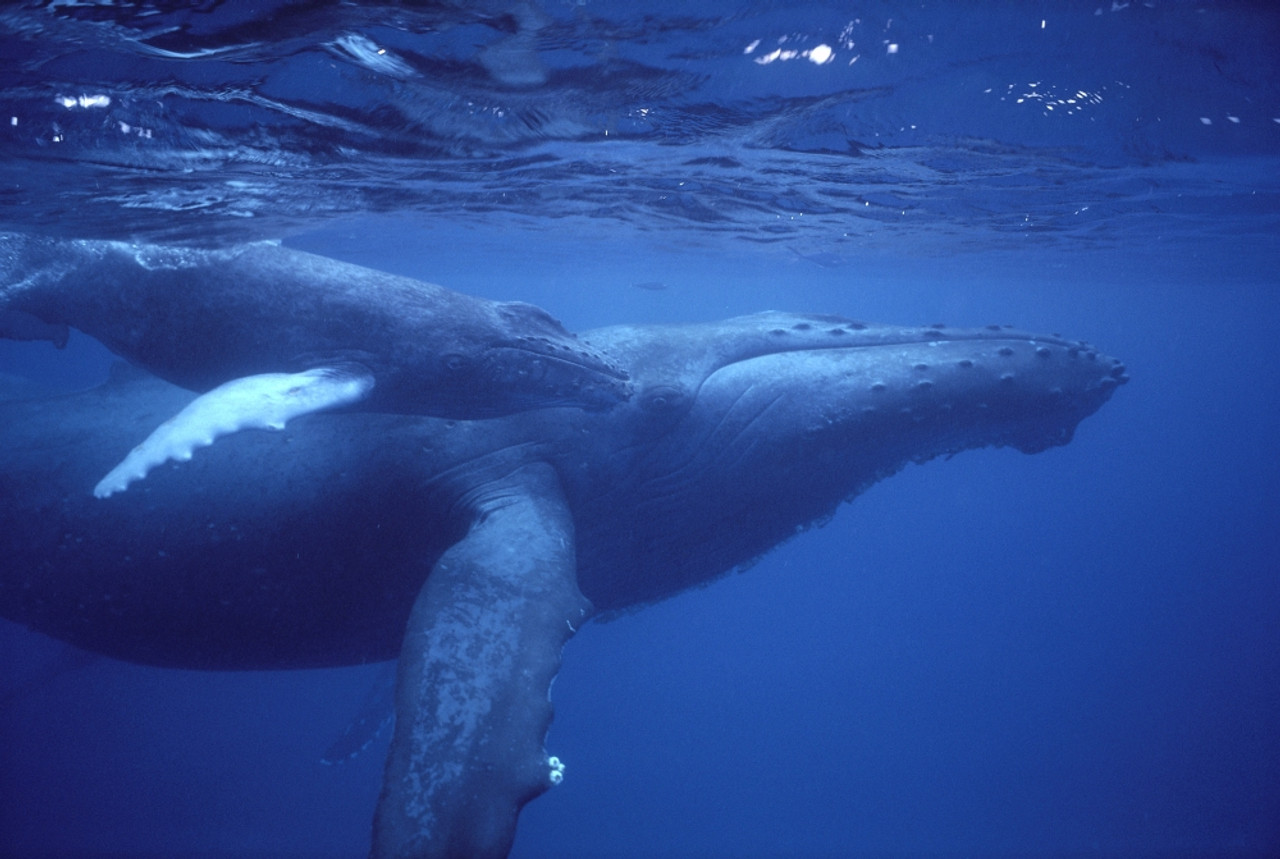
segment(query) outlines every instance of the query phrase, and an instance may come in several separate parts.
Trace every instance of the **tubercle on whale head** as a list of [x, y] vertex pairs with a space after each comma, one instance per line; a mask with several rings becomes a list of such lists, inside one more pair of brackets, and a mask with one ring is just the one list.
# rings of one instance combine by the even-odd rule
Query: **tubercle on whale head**
[[915, 343], [936, 343], [962, 341], [1016, 340], [1036, 341], [1049, 345], [1090, 349], [1089, 344], [1064, 338], [1060, 335], [1036, 333], [1004, 325], [992, 324], [975, 328], [958, 328], [939, 323], [917, 326], [875, 324], [833, 315], [796, 314], [771, 311], [730, 321], [749, 325], [752, 332], [763, 336], [764, 342], [756, 346], [756, 354], [827, 349], [885, 347]]
[[482, 354], [480, 375], [486, 385], [510, 389], [514, 392], [528, 391], [531, 399], [544, 405], [574, 406], [593, 411], [607, 410], [630, 399], [633, 392], [629, 374], [598, 351], [581, 341], [557, 339], [529, 335], [492, 345]]
[[[787, 437], [793, 445], [851, 450], [857, 457], [875, 450], [902, 450], [906, 459], [921, 460], [974, 447], [1007, 445], [1031, 453], [1068, 442], [1077, 424], [1098, 409], [1128, 377], [1125, 366], [1086, 343], [1051, 335], [1037, 335], [1001, 326], [956, 330], [937, 325], [912, 328], [868, 325], [832, 317], [810, 317], [770, 313], [727, 322], [731, 340], [697, 382], [693, 405], [684, 407], [694, 421], [719, 420], [727, 433], [736, 425], [745, 438], [767, 426], [771, 443]], [[667, 373], [663, 358], [655, 356], [650, 366], [637, 362], [637, 404], [644, 407], [655, 390], [680, 390], [678, 373]]]
[[517, 301], [494, 303], [493, 310], [511, 335], [500, 341], [483, 345], [478, 364], [478, 376], [485, 385], [508, 389], [517, 395], [524, 390], [529, 392], [531, 402], [546, 406], [565, 405], [601, 412], [630, 399], [632, 392], [629, 374], [606, 355], [569, 331], [547, 311], [535, 305]]
[[[664, 571], [639, 578], [614, 569], [614, 558], [581, 556], [584, 594], [604, 613], [652, 602], [746, 564], [801, 529], [826, 521], [840, 505], [908, 465], [977, 448], [1006, 446], [1032, 453], [1069, 442], [1079, 423], [1098, 409], [1128, 378], [1124, 365], [1084, 343], [1005, 329], [965, 329], [878, 327], [847, 328], [843, 320], [818, 329], [812, 318], [772, 315], [687, 327], [647, 338], [640, 326], [587, 335], [629, 361], [638, 391], [620, 411], [612, 461], [628, 463], [610, 491], [636, 511], [632, 533], [635, 568]], [[699, 522], [700, 538], [669, 545], [664, 538], [689, 522]], [[811, 326], [791, 334], [782, 318]]]
[[866, 352], [860, 391], [855, 383], [847, 388], [848, 398], [856, 407], [860, 420], [896, 423], [932, 434], [935, 443], [924, 448], [921, 458], [978, 446], [1011, 446], [1030, 454], [1070, 442], [1078, 423], [1096, 410], [1129, 378], [1125, 366], [1084, 342], [1068, 340], [1056, 335], [1035, 335], [1001, 326], [950, 330], [938, 325], [919, 329], [901, 329], [862, 349], [850, 349], [849, 362], [858, 363], [857, 352]]

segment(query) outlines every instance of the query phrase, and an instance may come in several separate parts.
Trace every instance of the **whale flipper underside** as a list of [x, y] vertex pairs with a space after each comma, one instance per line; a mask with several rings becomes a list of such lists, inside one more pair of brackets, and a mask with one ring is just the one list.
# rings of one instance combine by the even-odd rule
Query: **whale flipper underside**
[[209, 446], [219, 438], [249, 428], [282, 430], [289, 420], [302, 415], [351, 404], [363, 398], [374, 385], [372, 375], [329, 368], [319, 368], [296, 374], [261, 374], [230, 381], [196, 398], [176, 415], [163, 423], [136, 447], [94, 487], [94, 497], [105, 498], [124, 490], [134, 481], [144, 478], [150, 470], [170, 460], [189, 461], [196, 449]]

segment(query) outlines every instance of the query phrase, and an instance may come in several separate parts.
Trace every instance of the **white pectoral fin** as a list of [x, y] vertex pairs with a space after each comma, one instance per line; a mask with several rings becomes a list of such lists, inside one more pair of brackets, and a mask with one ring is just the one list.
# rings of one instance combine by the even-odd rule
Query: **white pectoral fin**
[[141, 479], [153, 468], [170, 460], [188, 461], [196, 449], [210, 445], [220, 437], [251, 428], [280, 430], [294, 417], [359, 401], [367, 395], [374, 383], [371, 375], [327, 368], [318, 368], [295, 374], [265, 374], [246, 377], [228, 382], [196, 398], [176, 415], [163, 423], [95, 486], [94, 495], [101, 499], [124, 490], [134, 481]]

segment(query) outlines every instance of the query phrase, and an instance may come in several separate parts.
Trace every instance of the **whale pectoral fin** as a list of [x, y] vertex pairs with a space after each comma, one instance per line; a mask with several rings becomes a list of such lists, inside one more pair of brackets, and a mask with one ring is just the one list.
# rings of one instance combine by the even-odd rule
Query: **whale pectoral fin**
[[169, 460], [188, 461], [196, 449], [210, 445], [220, 437], [250, 428], [281, 429], [294, 417], [355, 402], [366, 396], [373, 386], [373, 377], [366, 373], [354, 373], [346, 369], [318, 368], [295, 374], [265, 374], [245, 377], [228, 382], [196, 398], [176, 415], [163, 423], [135, 448], [94, 487], [94, 496], [104, 498], [126, 489], [131, 482], [143, 478], [153, 468]]
[[560, 781], [563, 766], [542, 747], [553, 714], [548, 689], [559, 667], [561, 648], [592, 610], [577, 586], [573, 523], [554, 471], [543, 463], [523, 467], [487, 489], [470, 532], [437, 561], [415, 603], [406, 630], [399, 665], [394, 732], [374, 824], [373, 855], [379, 859], [432, 856], [505, 857], [513, 843], [517, 816], [523, 805]]

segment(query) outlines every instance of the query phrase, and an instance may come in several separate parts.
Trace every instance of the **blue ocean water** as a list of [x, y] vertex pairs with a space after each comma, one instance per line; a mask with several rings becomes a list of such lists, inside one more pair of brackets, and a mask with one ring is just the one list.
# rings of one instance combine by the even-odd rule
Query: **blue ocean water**
[[[1251, 3], [921, 4], [502, 2], [471, 4], [24, 4], [1, 11], [0, 224], [5, 230], [208, 244], [263, 237], [480, 295], [539, 303], [576, 331], [613, 323], [709, 320], [774, 307], [904, 323], [1011, 324], [1084, 338], [1126, 361], [1133, 379], [1064, 446], [1028, 457], [1010, 450], [978, 451], [904, 470], [740, 574], [579, 633], [565, 652], [548, 750], [567, 762], [565, 783], [524, 809], [513, 856], [1275, 855], [1280, 852], [1280, 456], [1280, 375], [1273, 359], [1280, 295], [1280, 15]], [[0, 714], [0, 848], [12, 855], [365, 855], [388, 735], [346, 763], [322, 765], [324, 752], [357, 715], [380, 669], [225, 674], [162, 670], [72, 657], [56, 643], [5, 624]], [[81, 334], [66, 347], [0, 341], [0, 369], [66, 389], [100, 381], [110, 356]]]

